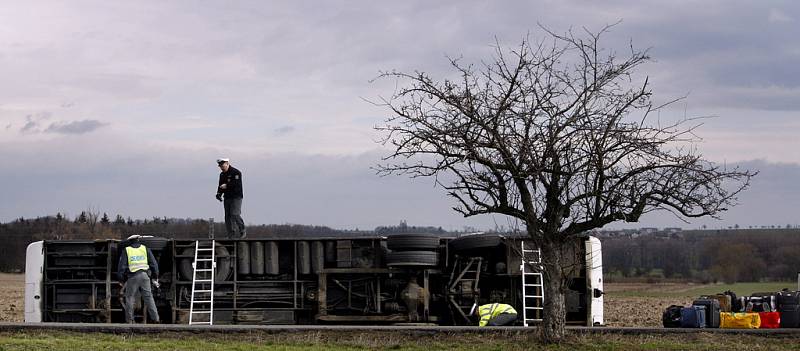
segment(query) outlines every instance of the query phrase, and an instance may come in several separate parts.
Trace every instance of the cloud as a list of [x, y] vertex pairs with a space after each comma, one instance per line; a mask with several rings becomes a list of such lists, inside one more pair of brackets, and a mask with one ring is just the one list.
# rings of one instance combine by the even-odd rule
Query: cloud
[[26, 117], [26, 122], [20, 130], [21, 133], [26, 134], [31, 134], [40, 132], [40, 128], [41, 122], [50, 119], [52, 113], [48, 112], [39, 112], [39, 113], [28, 115]]
[[107, 123], [104, 123], [97, 120], [91, 120], [90, 119], [77, 121], [67, 122], [61, 121], [50, 124], [43, 132], [46, 133], [69, 134], [85, 134], [107, 125]]
[[295, 127], [291, 126], [283, 126], [274, 130], [274, 133], [277, 135], [285, 135], [291, 133], [295, 130]]
[[34, 121], [29, 116], [27, 117], [26, 118], [26, 123], [20, 130], [20, 132], [25, 133], [30, 133], [37, 132], [38, 130], [38, 126], [39, 126], [38, 122]]
[[772, 23], [782, 23], [791, 22], [794, 20], [786, 14], [786, 13], [779, 10], [773, 8], [772, 10], [771, 8], [768, 17], [768, 21]]

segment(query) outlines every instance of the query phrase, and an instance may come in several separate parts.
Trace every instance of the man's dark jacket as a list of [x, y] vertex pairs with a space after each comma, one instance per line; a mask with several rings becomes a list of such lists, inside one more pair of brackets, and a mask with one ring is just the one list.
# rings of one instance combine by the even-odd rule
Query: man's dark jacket
[[[226, 172], [221, 172], [219, 178], [219, 182], [217, 190], [217, 194], [224, 194], [226, 199], [230, 199], [243, 198], [242, 181], [242, 175], [240, 171], [232, 166], [230, 166]], [[226, 190], [218, 187], [226, 183]]]

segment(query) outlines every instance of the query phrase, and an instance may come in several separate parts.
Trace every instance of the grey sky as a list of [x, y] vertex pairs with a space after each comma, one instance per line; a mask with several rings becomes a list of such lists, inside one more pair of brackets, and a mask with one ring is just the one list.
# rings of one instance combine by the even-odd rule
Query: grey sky
[[[474, 62], [490, 57], [495, 38], [503, 45], [514, 45], [528, 33], [539, 35], [538, 22], [556, 31], [593, 29], [622, 20], [606, 37], [607, 48], [622, 51], [631, 41], [636, 48], [650, 48], [655, 61], [643, 67], [659, 100], [665, 101], [688, 94], [688, 98], [664, 113], [662, 117], [710, 115], [699, 131], [704, 141], [699, 145], [710, 160], [727, 163], [748, 162], [766, 170], [743, 200], [735, 215], [716, 224], [745, 224], [800, 223], [788, 208], [799, 208], [800, 189], [794, 185], [800, 166], [800, 144], [794, 134], [799, 130], [800, 90], [800, 5], [792, 1], [683, 1], [661, 2], [617, 1], [511, 1], [371, 2], [367, 1], [205, 2], [0, 2], [0, 131], [0, 156], [5, 160], [0, 177], [5, 199], [0, 204], [0, 221], [61, 211], [74, 214], [88, 207], [131, 216], [221, 217], [221, 209], [212, 196], [217, 171], [212, 160], [224, 154], [245, 172], [245, 219], [252, 223], [297, 223], [366, 228], [408, 220], [411, 224], [486, 227], [507, 224], [502, 217], [464, 220], [449, 210], [453, 203], [428, 181], [376, 177], [369, 168], [382, 155], [372, 127], [386, 117], [388, 112], [363, 101], [392, 93], [392, 82], [369, 82], [381, 70], [424, 70], [436, 77], [448, 76], [446, 54]], [[671, 219], [654, 218], [645, 223], [683, 225]]]

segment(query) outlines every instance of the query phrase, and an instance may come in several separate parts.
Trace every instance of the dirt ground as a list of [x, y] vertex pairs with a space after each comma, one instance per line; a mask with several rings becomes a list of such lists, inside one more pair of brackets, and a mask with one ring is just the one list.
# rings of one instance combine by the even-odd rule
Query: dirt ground
[[604, 298], [604, 306], [605, 322], [608, 327], [662, 327], [662, 323], [661, 319], [663, 311], [670, 305], [690, 305], [693, 299], [692, 297], [677, 298], [651, 297], [614, 296], [613, 294], [607, 294]]
[[24, 274], [16, 274], [0, 273], [0, 322], [24, 322]]
[[[605, 282], [604, 309], [605, 325], [612, 327], [662, 327], [661, 318], [664, 310], [671, 305], [689, 305], [695, 297], [688, 291], [684, 296], [683, 292], [697, 287], [683, 284], [613, 283]], [[673, 297], [655, 297], [646, 295], [654, 292], [663, 293], [675, 296]]]
[[[605, 311], [605, 321], [607, 326], [620, 327], [661, 327], [661, 315], [665, 308], [672, 304], [690, 304], [692, 300], [691, 296], [673, 298], [633, 296], [638, 292], [645, 292], [653, 290], [679, 292], [687, 286], [675, 284], [669, 285], [637, 284], [613, 284], [606, 283], [606, 291], [604, 307]], [[16, 274], [0, 273], [0, 322], [24, 322], [24, 274]]]

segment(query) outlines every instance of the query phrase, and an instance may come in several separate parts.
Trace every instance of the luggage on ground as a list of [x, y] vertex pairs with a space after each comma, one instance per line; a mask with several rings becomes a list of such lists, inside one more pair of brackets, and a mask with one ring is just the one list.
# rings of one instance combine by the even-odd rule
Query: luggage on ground
[[723, 312], [731, 312], [731, 302], [732, 304], [731, 296], [724, 294], [714, 294], [716, 295], [702, 296], [701, 295], [700, 299], [715, 299], [719, 301], [719, 310]]
[[733, 311], [732, 310], [732, 301], [731, 296], [724, 294], [717, 294], [712, 296], [712, 298], [719, 300], [720, 304], [720, 311], [729, 312]]
[[755, 329], [760, 327], [760, 317], [758, 313], [736, 312], [720, 312], [720, 327], [727, 329]]
[[704, 328], [706, 324], [705, 319], [706, 313], [705, 306], [696, 306], [692, 305], [694, 306], [686, 307], [681, 309], [681, 328]]
[[752, 311], [747, 312], [768, 312], [777, 311], [777, 294], [772, 292], [758, 292], [752, 294], [749, 299], [748, 308], [752, 302]]
[[731, 303], [731, 310], [729, 311], [735, 312], [739, 312], [743, 311], [743, 307], [741, 302], [734, 292], [730, 290], [723, 292], [723, 294], [729, 296]]
[[681, 327], [681, 311], [683, 308], [683, 306], [675, 305], [670, 305], [664, 312], [662, 316], [662, 323], [665, 328], [677, 328]]
[[706, 327], [711, 328], [719, 328], [720, 322], [720, 301], [716, 299], [710, 298], [702, 298], [693, 301], [692, 306], [701, 306], [705, 307], [705, 321]]
[[758, 327], [764, 329], [779, 328], [780, 326], [780, 312], [758, 312], [759, 317], [760, 321], [760, 326]]
[[780, 305], [800, 305], [800, 292], [794, 291], [783, 290], [777, 294], [777, 304], [780, 309]]
[[774, 296], [754, 296], [746, 297], [746, 304], [745, 311], [757, 313], [758, 312], [770, 312], [775, 311]]
[[780, 312], [780, 328], [800, 328], [800, 304], [784, 304], [780, 306], [779, 314]]

